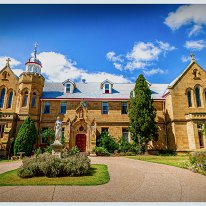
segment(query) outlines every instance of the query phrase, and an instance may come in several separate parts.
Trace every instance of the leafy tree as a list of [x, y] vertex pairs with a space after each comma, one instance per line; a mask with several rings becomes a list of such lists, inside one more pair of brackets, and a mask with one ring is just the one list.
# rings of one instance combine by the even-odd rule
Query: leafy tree
[[36, 127], [35, 127], [34, 123], [30, 117], [27, 117], [20, 127], [19, 131], [18, 132], [17, 136], [15, 140], [14, 147], [14, 154], [17, 155], [19, 151], [20, 152], [25, 152], [25, 156], [29, 156], [31, 153], [33, 149], [33, 146], [36, 141], [38, 136]]
[[156, 112], [155, 108], [153, 106], [153, 101], [151, 97], [151, 92], [150, 90], [147, 82], [142, 74], [140, 74], [136, 81], [134, 92], [133, 90], [130, 94], [130, 106], [129, 110], [130, 128], [130, 133], [131, 131], [133, 141], [137, 144], [139, 144], [147, 153], [147, 145], [149, 141], [153, 140], [157, 141], [158, 139], [158, 130], [156, 122], [155, 123]]
[[43, 134], [41, 134], [43, 139], [46, 140], [47, 140], [47, 144], [50, 145], [54, 142], [55, 136], [55, 132], [50, 128], [46, 129], [41, 133]]

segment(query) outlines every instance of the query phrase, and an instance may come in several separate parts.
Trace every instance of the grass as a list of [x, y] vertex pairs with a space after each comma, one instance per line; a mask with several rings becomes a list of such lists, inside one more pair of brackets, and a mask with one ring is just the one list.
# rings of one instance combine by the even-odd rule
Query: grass
[[181, 163], [187, 160], [188, 160], [188, 156], [186, 155], [169, 156], [158, 156], [152, 155], [144, 156], [138, 155], [140, 156], [126, 156], [126, 158], [130, 158], [132, 159], [144, 161], [156, 163], [162, 164], [169, 165], [177, 167], [180, 167], [181, 169]]
[[10, 160], [6, 159], [2, 159], [1, 158], [0, 163], [9, 162], [13, 162], [18, 161], [20, 160]]
[[54, 178], [42, 177], [22, 178], [20, 178], [17, 174], [17, 170], [13, 170], [2, 174], [0, 174], [0, 186], [15, 186], [22, 185], [26, 186], [33, 185], [78, 185], [82, 186], [99, 185], [103, 184], [108, 183], [110, 179], [108, 171], [107, 166], [102, 164], [92, 164], [90, 169], [88, 173], [84, 176], [74, 177], [58, 177]]

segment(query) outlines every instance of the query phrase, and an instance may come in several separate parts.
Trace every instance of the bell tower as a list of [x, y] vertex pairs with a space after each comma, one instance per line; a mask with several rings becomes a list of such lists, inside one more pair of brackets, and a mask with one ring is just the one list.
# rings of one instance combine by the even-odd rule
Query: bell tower
[[20, 115], [20, 119], [29, 115], [31, 115], [33, 120], [38, 120], [39, 119], [40, 111], [40, 97], [41, 97], [44, 85], [44, 78], [41, 74], [41, 70], [42, 66], [41, 62], [37, 57], [37, 48], [38, 44], [36, 42], [34, 45], [34, 52], [32, 56], [28, 60], [25, 65], [26, 65], [26, 71], [22, 73], [19, 77], [19, 83], [18, 81], [19, 86], [18, 93], [18, 98], [16, 112]]

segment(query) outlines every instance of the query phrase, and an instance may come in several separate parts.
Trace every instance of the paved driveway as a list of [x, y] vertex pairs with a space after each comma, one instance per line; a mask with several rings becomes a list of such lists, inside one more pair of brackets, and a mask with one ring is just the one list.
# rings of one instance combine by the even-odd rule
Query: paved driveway
[[[67, 201], [73, 202], [106, 201], [124, 201], [133, 202], [156, 201], [160, 202], [165, 201], [206, 201], [206, 177], [199, 174], [195, 174], [187, 170], [165, 165], [134, 160], [121, 157], [92, 157], [92, 163], [96, 163], [107, 164], [109, 169], [111, 181], [105, 185], [93, 186], [10, 186], [0, 187], [0, 201], [48, 201], [46, 202], [54, 201], [54, 202], [58, 201], [62, 202]], [[0, 169], [5, 163], [0, 163]], [[18, 162], [14, 167], [17, 166]]]

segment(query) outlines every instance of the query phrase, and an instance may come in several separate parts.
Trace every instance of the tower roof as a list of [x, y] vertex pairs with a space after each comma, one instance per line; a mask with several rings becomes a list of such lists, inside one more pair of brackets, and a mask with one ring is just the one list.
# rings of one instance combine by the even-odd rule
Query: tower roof
[[38, 47], [37, 41], [34, 45], [34, 53], [32, 57], [30, 57], [26, 63], [26, 64], [29, 63], [34, 63], [40, 65], [42, 68], [42, 64], [40, 60], [39, 59], [38, 60], [36, 56], [37, 54], [37, 45]]

